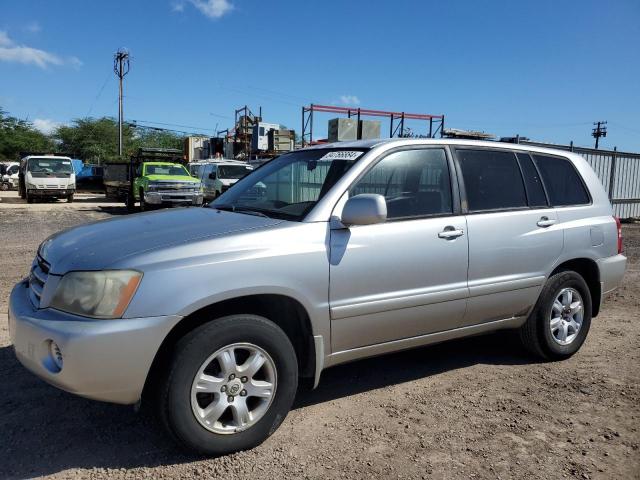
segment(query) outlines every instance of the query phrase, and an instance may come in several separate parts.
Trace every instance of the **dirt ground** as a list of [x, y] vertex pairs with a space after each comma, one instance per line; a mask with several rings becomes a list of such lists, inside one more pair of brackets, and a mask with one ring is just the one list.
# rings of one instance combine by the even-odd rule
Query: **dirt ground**
[[75, 203], [28, 206], [16, 202], [0, 203], [0, 419], [0, 478], [193, 478], [197, 477], [234, 479], [259, 477], [267, 479], [324, 478], [508, 478], [529, 479], [572, 478], [587, 479], [640, 478], [640, 225], [625, 225], [625, 248], [630, 260], [623, 287], [609, 296], [581, 351], [568, 361], [541, 364], [524, 354], [514, 337], [508, 333], [492, 334], [336, 367], [324, 372], [318, 390], [300, 392], [294, 408], [280, 429], [261, 446], [254, 450], [216, 459], [196, 458], [177, 450], [149, 416], [135, 413], [132, 408], [83, 400], [49, 386], [22, 368], [15, 359], [9, 340], [6, 313], [10, 288], [26, 274], [38, 245], [47, 235], [69, 226], [126, 213], [123, 208], [89, 201]]

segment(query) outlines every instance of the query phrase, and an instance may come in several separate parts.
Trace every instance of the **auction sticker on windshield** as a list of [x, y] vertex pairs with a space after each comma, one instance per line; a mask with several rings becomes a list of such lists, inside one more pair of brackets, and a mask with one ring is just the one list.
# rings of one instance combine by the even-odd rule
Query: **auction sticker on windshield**
[[318, 160], [355, 160], [365, 152], [359, 151], [331, 151], [326, 154]]

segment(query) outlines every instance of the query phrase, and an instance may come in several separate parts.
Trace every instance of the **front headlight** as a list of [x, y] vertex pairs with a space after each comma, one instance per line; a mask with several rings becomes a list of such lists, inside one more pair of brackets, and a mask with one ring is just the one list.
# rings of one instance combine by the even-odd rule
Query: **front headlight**
[[148, 182], [147, 186], [147, 190], [150, 191], [159, 189], [160, 184], [152, 182]]
[[50, 305], [53, 308], [73, 314], [95, 318], [113, 319], [122, 317], [137, 289], [142, 278], [142, 273], [131, 270], [109, 270], [101, 271], [70, 272], [64, 275], [59, 284]]

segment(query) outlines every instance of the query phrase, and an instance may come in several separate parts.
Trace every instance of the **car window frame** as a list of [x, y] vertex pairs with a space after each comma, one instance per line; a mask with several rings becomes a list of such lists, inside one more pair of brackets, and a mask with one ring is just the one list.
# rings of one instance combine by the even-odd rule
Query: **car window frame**
[[548, 202], [551, 208], [565, 208], [588, 207], [593, 205], [593, 198], [587, 184], [572, 160], [566, 156], [542, 152], [528, 152], [530, 155], [534, 164], [539, 172], [541, 181], [545, 189], [546, 194], [548, 191], [544, 177], [541, 172], [536, 160], [535, 155], [557, 158], [568, 162], [573, 169], [580, 181], [587, 195], [589, 202], [585, 203], [566, 205], [556, 205], [551, 202], [550, 195], [547, 195]]
[[[458, 180], [460, 184], [460, 191], [462, 211], [464, 215], [469, 215], [489, 213], [495, 213], [546, 209], [553, 208], [549, 205], [542, 207], [533, 207], [529, 205], [529, 199], [525, 181], [524, 173], [516, 154], [518, 152], [524, 152], [524, 151], [507, 148], [502, 148], [490, 146], [460, 145], [452, 145], [452, 149], [454, 157], [455, 164], [457, 168]], [[505, 208], [474, 210], [470, 211], [460, 161], [457, 151], [472, 150], [476, 151], [481, 150], [511, 153], [516, 161], [520, 175], [525, 194], [526, 202], [526, 206]], [[550, 203], [547, 197], [547, 203]]]
[[340, 199], [346, 194], [351, 199], [350, 193], [360, 180], [365, 177], [368, 173], [387, 157], [393, 154], [404, 151], [429, 150], [444, 150], [445, 154], [447, 168], [449, 175], [449, 183], [451, 190], [452, 211], [447, 213], [416, 215], [410, 216], [391, 218], [386, 219], [382, 224], [404, 221], [410, 221], [434, 218], [444, 218], [462, 215], [461, 206], [461, 200], [456, 171], [452, 154], [448, 144], [440, 144], [428, 145], [407, 145], [394, 148], [387, 150], [369, 164], [350, 184], [344, 191]]
[[[535, 161], [531, 152], [522, 150], [513, 150], [521, 170], [525, 186], [525, 190], [527, 197], [527, 203], [531, 209], [545, 209], [554, 208], [551, 204], [550, 198], [545, 184], [538, 166]], [[538, 175], [546, 201], [546, 206], [534, 206], [530, 205], [529, 194], [527, 186], [527, 182], [526, 175], [517, 154], [528, 155], [531, 162], [535, 170]]]

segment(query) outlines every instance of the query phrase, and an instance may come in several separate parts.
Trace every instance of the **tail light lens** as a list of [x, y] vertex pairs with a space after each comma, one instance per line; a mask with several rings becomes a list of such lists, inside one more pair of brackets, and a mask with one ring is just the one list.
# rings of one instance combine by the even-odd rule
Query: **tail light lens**
[[617, 231], [617, 246], [618, 254], [624, 253], [623, 252], [623, 244], [622, 231], [621, 222], [619, 217], [614, 217], [616, 223]]

